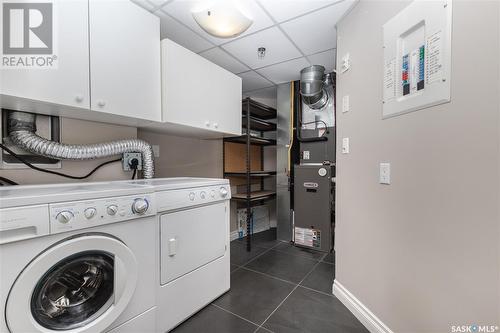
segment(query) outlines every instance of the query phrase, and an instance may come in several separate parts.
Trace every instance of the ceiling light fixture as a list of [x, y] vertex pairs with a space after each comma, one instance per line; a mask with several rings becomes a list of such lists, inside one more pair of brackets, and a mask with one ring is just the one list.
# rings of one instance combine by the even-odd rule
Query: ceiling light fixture
[[252, 25], [253, 21], [242, 13], [239, 9], [228, 3], [223, 4], [218, 4], [206, 9], [192, 13], [193, 17], [202, 29], [213, 36], [221, 38], [230, 38], [238, 36], [245, 31]]

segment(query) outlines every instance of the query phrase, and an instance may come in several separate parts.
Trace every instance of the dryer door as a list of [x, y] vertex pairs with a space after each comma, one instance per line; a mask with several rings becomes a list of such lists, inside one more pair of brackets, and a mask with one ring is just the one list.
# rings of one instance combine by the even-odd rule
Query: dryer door
[[21, 273], [11, 289], [6, 306], [6, 319], [11, 332], [101, 332], [112, 324], [127, 306], [136, 288], [138, 271], [135, 256], [125, 244], [114, 238], [101, 235], [85, 235], [57, 243], [36, 257]]

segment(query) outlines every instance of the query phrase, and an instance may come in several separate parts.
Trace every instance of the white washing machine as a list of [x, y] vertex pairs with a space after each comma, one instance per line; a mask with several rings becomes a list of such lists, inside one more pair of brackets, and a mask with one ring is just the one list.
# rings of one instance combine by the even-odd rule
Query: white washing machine
[[4, 187], [0, 189], [0, 331], [13, 333], [38, 332], [156, 332], [156, 306], [157, 222], [155, 198], [151, 187], [112, 182], [100, 183]]
[[158, 332], [168, 332], [218, 297], [230, 289], [230, 205], [229, 201], [231, 197], [229, 181], [225, 179], [185, 178], [167, 178], [131, 182], [152, 186], [155, 192], [158, 215], [158, 228], [159, 236], [158, 259], [159, 281], [157, 288], [157, 326]]

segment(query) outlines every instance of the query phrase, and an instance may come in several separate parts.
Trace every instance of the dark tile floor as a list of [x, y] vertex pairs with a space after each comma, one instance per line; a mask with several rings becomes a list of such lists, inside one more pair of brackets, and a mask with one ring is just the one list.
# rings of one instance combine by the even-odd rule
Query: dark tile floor
[[231, 242], [231, 290], [200, 311], [175, 329], [174, 333], [236, 333], [257, 332], [326, 333], [330, 332], [341, 333], [369, 332], [364, 327], [338, 299], [331, 293], [334, 274], [334, 256], [296, 247], [276, 240], [275, 229], [252, 236], [252, 252], [246, 252], [245, 240], [238, 240]]

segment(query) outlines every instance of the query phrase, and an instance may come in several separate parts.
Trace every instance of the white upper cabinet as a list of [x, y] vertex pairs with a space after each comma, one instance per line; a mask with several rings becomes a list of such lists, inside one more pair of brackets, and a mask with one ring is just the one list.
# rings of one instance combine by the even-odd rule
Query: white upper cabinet
[[92, 110], [147, 120], [161, 121], [161, 75], [160, 44], [160, 19], [129, 1], [97, 0], [90, 0], [89, 7], [90, 37], [91, 106]]
[[[160, 28], [159, 18], [133, 3], [129, 1], [103, 0], [53, 0], [53, 53], [57, 58], [56, 66], [52, 68], [2, 69], [0, 81], [0, 107], [9, 109], [136, 126], [156, 121], [161, 122], [161, 85]], [[23, 18], [18, 9], [10, 12]], [[33, 38], [32, 32], [28, 30], [30, 43]], [[4, 34], [0, 30], [0, 39]]]
[[226, 135], [241, 135], [241, 103], [242, 93], [241, 78], [168, 39], [164, 39], [161, 43], [162, 55], [162, 116], [163, 126], [153, 126], [158, 129], [170, 130], [174, 132], [191, 134], [203, 137], [220, 137]]
[[[26, 111], [36, 111], [35, 106], [31, 101], [40, 101], [46, 103], [53, 103], [65, 106], [84, 108], [90, 108], [89, 82], [88, 31], [88, 0], [76, 0], [72, 1], [60, 0], [53, 3], [53, 32], [52, 37], [53, 52], [40, 58], [54, 57], [58, 58], [51, 67], [40, 62], [43, 67], [37, 69], [33, 66], [2, 68], [0, 72], [0, 80], [1, 106], [6, 108], [19, 106]], [[10, 38], [1, 41], [6, 44], [13, 44], [23, 49], [13, 56], [17, 59], [28, 59], [33, 55], [21, 53], [29, 52], [29, 48], [36, 42], [30, 39], [21, 45], [15, 43], [15, 36], [12, 30]], [[7, 13], [2, 12], [4, 6], [0, 6], [0, 17], [9, 16], [12, 24], [14, 23], [16, 10], [12, 9]], [[0, 39], [5, 35], [0, 31]], [[17, 13], [21, 13], [18, 8]]]

